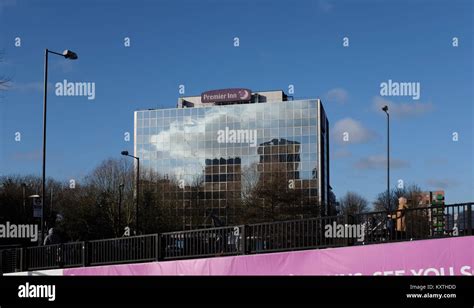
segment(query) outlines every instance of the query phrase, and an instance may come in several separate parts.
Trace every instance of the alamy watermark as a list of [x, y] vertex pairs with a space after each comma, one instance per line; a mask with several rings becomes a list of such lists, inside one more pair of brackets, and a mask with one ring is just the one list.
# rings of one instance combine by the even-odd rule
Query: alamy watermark
[[4, 224], [0, 224], [0, 238], [30, 238], [31, 242], [36, 242], [38, 239], [38, 225], [32, 224], [12, 224], [8, 221]]
[[225, 130], [218, 130], [217, 135], [217, 143], [248, 143], [252, 147], [257, 147], [257, 130], [241, 129], [236, 130], [234, 129], [230, 129], [226, 126]]
[[420, 97], [420, 93], [421, 89], [420, 82], [399, 82], [393, 81], [390, 79], [386, 82], [382, 82], [380, 85], [380, 96], [411, 96], [413, 100], [418, 100]]
[[26, 282], [26, 283], [18, 286], [18, 297], [21, 298], [45, 298], [49, 301], [55, 301], [56, 295], [55, 285], [40, 285], [30, 284], [29, 282]]
[[364, 226], [357, 224], [339, 224], [335, 222], [331, 224], [325, 224], [325, 238], [356, 238], [358, 242], [363, 242], [365, 238]]
[[55, 92], [56, 96], [86, 96], [90, 101], [95, 99], [95, 82], [68, 82], [67, 80], [63, 80], [63, 82], [57, 82], [55, 85]]

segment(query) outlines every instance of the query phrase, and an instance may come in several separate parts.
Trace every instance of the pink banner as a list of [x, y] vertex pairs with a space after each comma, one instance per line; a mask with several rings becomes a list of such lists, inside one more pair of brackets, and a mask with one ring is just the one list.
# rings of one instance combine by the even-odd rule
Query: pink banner
[[64, 269], [64, 275], [422, 275], [439, 275], [443, 276], [464, 275], [474, 275], [474, 236], [465, 237], [418, 241], [350, 247], [287, 252], [266, 254], [196, 259], [192, 260], [170, 261], [80, 268]]

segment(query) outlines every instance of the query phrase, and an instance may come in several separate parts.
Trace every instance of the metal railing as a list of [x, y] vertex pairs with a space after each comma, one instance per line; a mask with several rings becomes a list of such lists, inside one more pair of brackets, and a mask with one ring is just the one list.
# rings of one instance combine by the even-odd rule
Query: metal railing
[[385, 211], [294, 220], [183, 231], [99, 240], [33, 247], [0, 249], [0, 273], [16, 272], [21, 271], [126, 263], [219, 256], [266, 253], [282, 251], [334, 247], [401, 241], [473, 235], [473, 211], [474, 203], [459, 204], [414, 208], [389, 212]]
[[153, 234], [149, 235], [145, 235], [112, 239], [98, 240], [87, 242], [86, 249], [87, 260], [84, 260], [85, 264], [92, 265], [113, 264], [131, 262], [143, 262], [157, 260], [158, 258], [158, 234]]
[[241, 225], [242, 226], [222, 227], [196, 230], [172, 232], [161, 234], [162, 256], [164, 260], [168, 259], [191, 258], [195, 257], [214, 256], [218, 255], [220, 256], [241, 254], [245, 253], [243, 240], [245, 237], [245, 226]]
[[246, 238], [248, 253], [256, 253], [316, 248], [348, 246], [348, 238], [325, 237], [325, 226], [330, 224], [331, 228], [335, 224], [347, 224], [347, 216], [328, 216], [322, 217], [299, 220], [254, 224], [248, 226], [247, 236]]
[[361, 244], [380, 243], [394, 241], [403, 241], [466, 235], [472, 235], [473, 209], [474, 203], [466, 203], [464, 204], [459, 204], [414, 208], [410, 208], [403, 210], [397, 210], [389, 212], [383, 211], [357, 214], [352, 216], [352, 224], [359, 225], [364, 235], [362, 241], [356, 242]]
[[68, 267], [76, 267], [84, 265], [83, 260], [83, 251], [85, 242], [75, 242], [71, 243], [59, 244], [26, 248], [26, 267], [28, 270], [49, 269]]
[[0, 275], [3, 273], [16, 272], [21, 271], [22, 267], [23, 257], [23, 249], [21, 248], [7, 248], [9, 249], [4, 249], [0, 250]]

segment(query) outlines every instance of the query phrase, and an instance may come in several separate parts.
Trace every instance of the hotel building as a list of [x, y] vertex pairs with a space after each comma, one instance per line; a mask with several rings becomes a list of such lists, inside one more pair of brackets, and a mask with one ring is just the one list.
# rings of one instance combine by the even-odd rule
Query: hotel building
[[[178, 98], [177, 108], [141, 110], [134, 113], [134, 154], [140, 158], [142, 170], [153, 170], [161, 179], [154, 184], [162, 202], [176, 209], [177, 218], [181, 220], [185, 229], [206, 226], [206, 217], [211, 211], [223, 222], [229, 224], [241, 223], [241, 218], [252, 203], [278, 210], [287, 207], [313, 207], [315, 215], [325, 215], [331, 212], [329, 157], [329, 123], [320, 99], [293, 100], [282, 91], [270, 91], [254, 92], [248, 89], [225, 89], [205, 92], [199, 95]], [[283, 198], [286, 192], [291, 198]]]

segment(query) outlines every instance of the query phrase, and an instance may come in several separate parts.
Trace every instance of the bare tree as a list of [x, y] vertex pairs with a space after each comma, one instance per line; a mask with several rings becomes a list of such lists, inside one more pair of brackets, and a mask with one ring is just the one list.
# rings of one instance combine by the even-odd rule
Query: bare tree
[[89, 194], [96, 197], [95, 204], [102, 209], [106, 219], [109, 224], [114, 227], [116, 235], [120, 236], [121, 230], [117, 230], [118, 214], [118, 198], [120, 186], [123, 183], [123, 197], [122, 216], [124, 219], [124, 225], [131, 225], [135, 218], [134, 194], [135, 184], [135, 176], [133, 170], [133, 164], [124, 158], [118, 159], [109, 159], [104, 161], [97, 167], [93, 171], [86, 179], [86, 185], [88, 186]]
[[242, 168], [241, 183], [241, 194], [244, 204], [253, 203], [255, 202], [253, 193], [258, 183], [260, 175], [257, 169], [257, 163], [255, 162], [251, 164]]
[[375, 211], [392, 211], [396, 209], [398, 205], [398, 200], [401, 196], [407, 198], [407, 204], [409, 208], [413, 208], [418, 207], [422, 196], [422, 191], [418, 185], [414, 184], [410, 184], [403, 188], [399, 188], [393, 189], [390, 193], [390, 206], [388, 206], [387, 201], [387, 192], [385, 191], [379, 194], [373, 204]]
[[291, 187], [290, 181], [297, 183], [298, 179], [292, 179], [289, 171], [282, 165], [274, 165], [272, 172], [258, 172], [255, 166], [251, 165], [244, 169], [242, 175], [242, 201], [244, 210], [242, 223], [256, 222], [272, 220], [285, 220], [292, 219], [303, 216], [314, 216], [317, 205], [315, 204], [310, 205], [310, 201], [305, 199], [303, 195], [302, 184], [297, 187]]
[[368, 211], [368, 202], [365, 198], [358, 194], [354, 192], [353, 192], [348, 191], [340, 200], [340, 206], [341, 214], [344, 215], [351, 215], [356, 214], [363, 213]]

